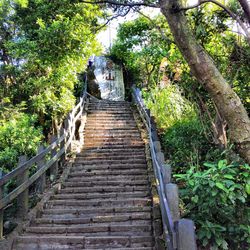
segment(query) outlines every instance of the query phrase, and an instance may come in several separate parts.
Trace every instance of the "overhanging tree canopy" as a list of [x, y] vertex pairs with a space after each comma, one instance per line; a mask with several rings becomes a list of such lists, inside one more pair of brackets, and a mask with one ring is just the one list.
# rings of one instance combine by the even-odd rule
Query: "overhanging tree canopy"
[[[139, 0], [135, 1], [131, 0], [124, 1], [112, 0], [106, 0], [100, 1], [80, 1], [82, 2], [94, 4], [105, 4], [113, 8], [114, 10], [123, 12], [129, 9], [138, 8], [144, 6], [155, 8], [159, 8], [166, 19], [173, 35], [174, 40], [190, 67], [192, 74], [196, 77], [198, 81], [207, 91], [217, 106], [220, 115], [224, 117], [228, 125], [231, 139], [235, 144], [241, 156], [250, 162], [250, 121], [247, 113], [239, 97], [232, 89], [220, 72], [209, 55], [201, 45], [197, 41], [191, 31], [185, 12], [188, 8], [184, 5], [182, 1], [178, 0], [141, 1]], [[206, 1], [225, 7], [226, 11], [228, 8], [216, 1]], [[205, 1], [199, 1], [195, 7], [197, 7], [201, 4], [205, 3]], [[247, 21], [247, 16], [246, 7], [243, 10]], [[245, 37], [249, 39], [247, 32]], [[245, 26], [245, 22], [240, 20]]]

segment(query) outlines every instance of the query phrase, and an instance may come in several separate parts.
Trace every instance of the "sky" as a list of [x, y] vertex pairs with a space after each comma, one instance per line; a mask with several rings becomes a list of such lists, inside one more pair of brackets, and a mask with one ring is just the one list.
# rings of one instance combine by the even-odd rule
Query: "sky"
[[[139, 15], [140, 14], [132, 12], [130, 13], [124, 17], [120, 17], [111, 21], [108, 26], [107, 29], [99, 33], [97, 37], [99, 41], [104, 47], [106, 49], [108, 49], [112, 43], [115, 38], [116, 38], [117, 30], [120, 24], [124, 22], [136, 19]], [[145, 8], [143, 12], [151, 17], [156, 15], [160, 13], [160, 9]]]
[[[97, 38], [99, 41], [103, 46], [105, 50], [108, 50], [113, 41], [116, 37], [117, 31], [119, 24], [137, 18], [139, 14], [133, 13], [132, 12], [127, 15], [128, 16], [122, 17], [120, 17], [116, 19], [111, 21], [106, 30], [103, 31], [98, 34]], [[160, 10], [158, 9], [148, 8], [144, 8], [142, 12], [151, 17], [152, 17], [160, 13]], [[187, 1], [188, 5], [193, 5], [197, 3], [199, 1], [197, 0], [189, 0]]]

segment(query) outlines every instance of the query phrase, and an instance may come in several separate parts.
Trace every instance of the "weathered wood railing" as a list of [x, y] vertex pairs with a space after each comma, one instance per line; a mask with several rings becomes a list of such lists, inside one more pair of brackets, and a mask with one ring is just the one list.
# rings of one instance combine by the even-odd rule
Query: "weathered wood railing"
[[140, 90], [134, 87], [132, 89], [132, 95], [133, 101], [136, 105], [142, 119], [148, 131], [150, 148], [151, 155], [154, 172], [156, 179], [161, 211], [163, 227], [166, 244], [168, 250], [172, 250], [176, 249], [181, 250], [194, 250], [197, 248], [196, 245], [194, 229], [194, 224], [192, 220], [186, 219], [180, 219], [179, 204], [178, 185], [171, 183], [171, 167], [163, 162], [165, 162], [163, 153], [161, 151], [161, 146], [157, 134], [155, 125], [150, 116], [150, 112], [145, 108], [141, 94]]
[[[3, 237], [3, 215], [5, 207], [17, 198], [17, 216], [20, 218], [24, 218], [27, 214], [29, 206], [29, 189], [34, 182], [35, 184], [35, 188], [40, 194], [44, 191], [46, 184], [46, 173], [49, 169], [50, 180], [54, 180], [58, 173], [58, 162], [64, 162], [66, 153], [71, 150], [72, 141], [75, 135], [75, 122], [82, 116], [87, 96], [86, 87], [86, 83], [78, 103], [68, 115], [64, 121], [64, 126], [61, 128], [59, 136], [52, 136], [50, 145], [46, 148], [39, 146], [37, 155], [28, 160], [25, 156], [20, 157], [18, 167], [11, 172], [3, 176], [0, 176], [0, 241]], [[4, 186], [10, 181], [16, 179], [16, 188], [8, 194], [4, 195]], [[31, 177], [29, 174], [30, 168], [36, 166], [36, 171]]]

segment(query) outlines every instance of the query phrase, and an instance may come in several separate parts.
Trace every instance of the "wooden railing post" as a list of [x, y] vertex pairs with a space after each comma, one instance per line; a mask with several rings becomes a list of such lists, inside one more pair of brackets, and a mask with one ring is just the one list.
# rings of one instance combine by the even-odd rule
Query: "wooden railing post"
[[[50, 180], [53, 181], [56, 179], [58, 172], [58, 161], [57, 161], [51, 166], [50, 171]], [[52, 149], [51, 152], [51, 158], [53, 158], [57, 153], [57, 147], [56, 147]], [[57, 140], [57, 136], [53, 135], [52, 134], [51, 140], [51, 144]]]
[[179, 205], [179, 201], [178, 186], [176, 184], [170, 183], [165, 185], [165, 193], [169, 206], [172, 217], [172, 218], [174, 222], [180, 219]]
[[[0, 209], [0, 240], [4, 239], [3, 238], [3, 219], [4, 209]], [[4, 189], [3, 191], [3, 186], [1, 186], [0, 189], [0, 201], [3, 197], [3, 193]], [[0, 170], [0, 180], [2, 176], [2, 170]]]
[[[37, 184], [37, 190], [39, 193], [43, 193], [45, 189], [46, 185], [46, 171], [45, 173], [41, 175], [41, 176], [38, 180], [36, 186]], [[37, 163], [37, 168], [38, 170], [42, 168], [45, 164], [45, 156], [41, 158]], [[40, 147], [39, 145], [38, 152], [37, 151], [38, 155], [40, 153], [45, 149], [43, 145], [41, 145]]]
[[[65, 148], [64, 152], [61, 157], [60, 161], [62, 165], [64, 164], [66, 157], [66, 150]], [[60, 137], [64, 135], [65, 134], [65, 130], [62, 126], [60, 129]], [[60, 150], [62, 150], [65, 146], [65, 138], [60, 144]]]
[[167, 164], [163, 164], [161, 167], [161, 172], [163, 179], [164, 184], [167, 184], [171, 183], [172, 170], [171, 166]]
[[[70, 120], [70, 116], [69, 114], [66, 118], [64, 124], [65, 122], [65, 129], [67, 133], [68, 131], [68, 134], [66, 138], [66, 141], [68, 141], [71, 136], [71, 127]], [[71, 142], [68, 146], [67, 150], [66, 148], [66, 153], [71, 151]]]
[[177, 249], [180, 250], [195, 250], [197, 249], [195, 237], [195, 230], [194, 223], [192, 220], [186, 219], [181, 219], [177, 221], [175, 225], [177, 233]]
[[158, 152], [157, 154], [156, 152], [156, 158], [159, 164], [163, 165], [165, 162], [165, 158], [163, 153], [162, 152]]
[[[17, 198], [17, 209], [18, 209], [17, 213], [19, 217], [20, 218], [24, 218], [28, 212], [29, 204], [29, 190], [28, 188], [22, 192]], [[29, 170], [27, 169], [22, 173], [17, 176], [17, 186], [19, 186], [29, 178]], [[19, 161], [18, 166], [20, 166], [24, 164], [27, 160], [27, 157], [25, 156], [21, 156], [20, 158], [19, 156]]]

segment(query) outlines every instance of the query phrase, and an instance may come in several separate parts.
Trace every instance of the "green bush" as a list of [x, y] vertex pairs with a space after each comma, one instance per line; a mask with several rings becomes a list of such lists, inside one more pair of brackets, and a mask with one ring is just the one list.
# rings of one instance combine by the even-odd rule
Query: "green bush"
[[194, 105], [185, 98], [179, 88], [175, 85], [171, 85], [162, 89], [158, 87], [154, 88], [149, 91], [143, 91], [143, 95], [145, 100], [146, 107], [150, 109], [152, 114], [155, 118], [158, 126], [158, 128], [165, 129], [169, 128], [178, 122], [178, 121], [189, 120], [197, 117], [197, 113]]
[[43, 137], [41, 129], [34, 126], [37, 121], [37, 117], [35, 115], [31, 115], [21, 112], [14, 115], [8, 119], [0, 120], [0, 165], [2, 169], [6, 172], [10, 171], [16, 167], [18, 160], [18, 156], [22, 155], [26, 155], [30, 157], [36, 153], [37, 148], [41, 141]]
[[206, 139], [204, 135], [203, 130], [201, 123], [197, 118], [192, 118], [194, 119], [186, 120], [186, 119], [178, 121], [172, 126], [165, 130], [162, 136], [163, 145], [165, 149], [165, 153], [168, 159], [170, 159], [172, 164], [174, 168], [174, 172], [182, 171], [186, 171], [187, 167], [188, 169], [190, 165], [199, 165], [207, 151], [208, 151], [210, 146]]
[[186, 216], [193, 219], [197, 228], [197, 236], [204, 248], [208, 246], [212, 249], [249, 249], [246, 245], [250, 243], [249, 236], [250, 231], [249, 220], [249, 209], [247, 206], [247, 199], [250, 192], [250, 168], [248, 164], [242, 165], [235, 163], [228, 164], [226, 160], [221, 160], [217, 163], [204, 163], [204, 168], [198, 170], [192, 167], [184, 174], [176, 174], [175, 177], [179, 183], [183, 188], [180, 189], [181, 198], [186, 205], [185, 210]]

